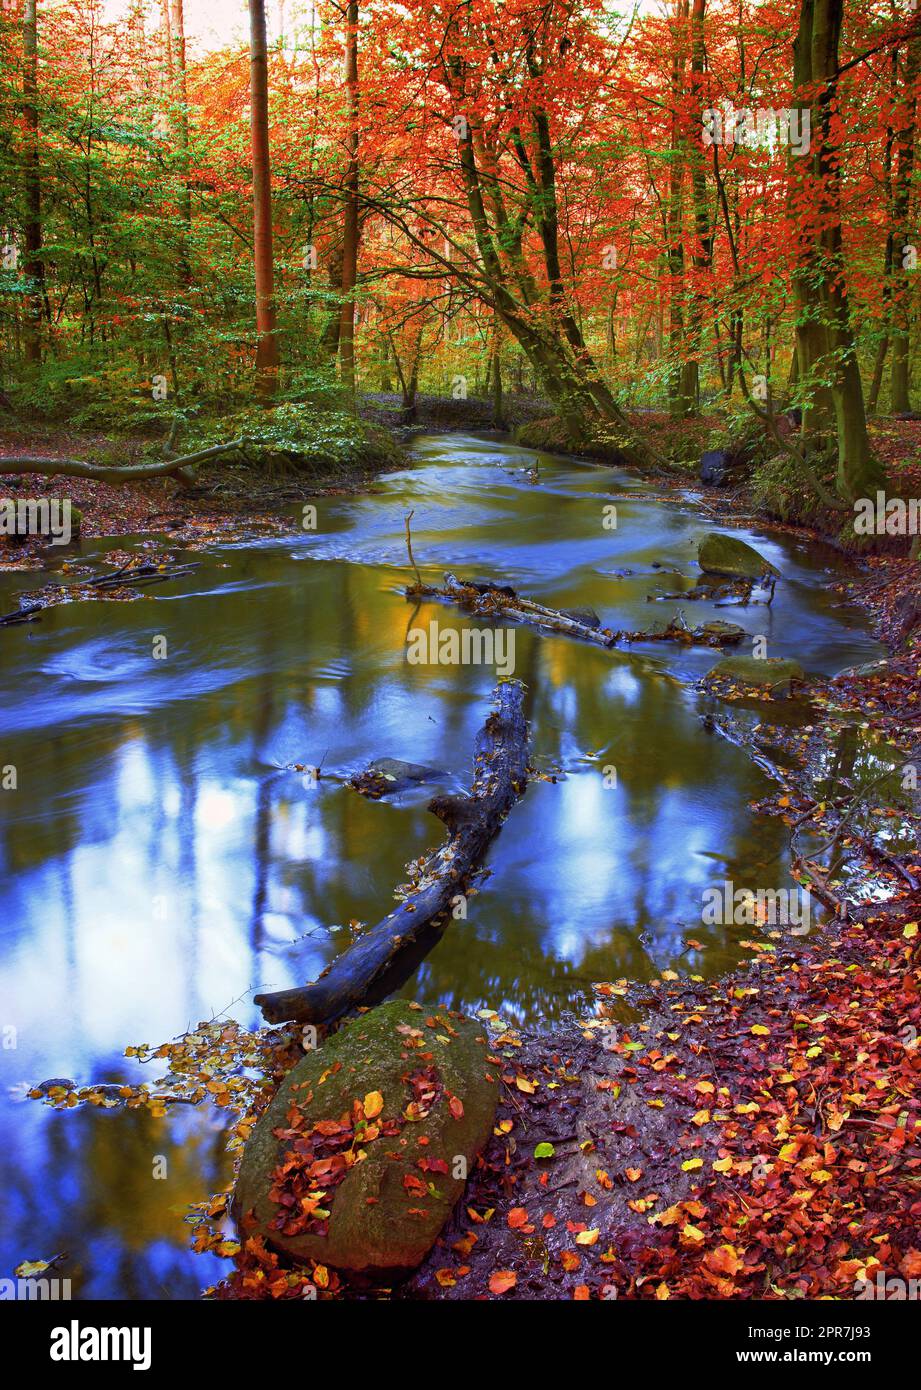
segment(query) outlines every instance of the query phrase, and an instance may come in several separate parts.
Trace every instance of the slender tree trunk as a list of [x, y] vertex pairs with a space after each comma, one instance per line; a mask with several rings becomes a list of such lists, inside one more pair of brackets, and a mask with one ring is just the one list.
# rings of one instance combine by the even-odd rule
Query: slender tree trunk
[[25, 306], [25, 357], [29, 363], [41, 362], [41, 325], [45, 286], [44, 264], [42, 258], [41, 190], [38, 143], [39, 124], [37, 102], [38, 74], [38, 31], [37, 0], [25, 0], [23, 24], [24, 67], [23, 90], [24, 147], [25, 162], [24, 179], [25, 209], [24, 240], [24, 272], [31, 285]]
[[189, 137], [188, 100], [183, 0], [169, 0], [169, 53], [171, 84], [171, 97], [177, 107], [174, 125], [175, 135], [179, 149], [181, 185], [179, 203], [183, 230], [180, 251], [180, 276], [186, 288], [191, 282], [191, 270], [189, 258], [189, 244], [191, 237], [191, 193], [189, 185]]
[[503, 413], [503, 387], [501, 365], [501, 335], [499, 322], [497, 317], [493, 329], [492, 376], [493, 426], [498, 429], [504, 429], [506, 425]]
[[910, 411], [910, 327], [912, 295], [910, 277], [918, 273], [905, 264], [908, 244], [917, 240], [911, 222], [911, 197], [915, 152], [916, 109], [917, 103], [915, 92], [921, 54], [921, 42], [916, 36], [909, 40], [905, 66], [905, 82], [906, 122], [899, 134], [894, 206], [894, 220], [896, 236], [896, 250], [893, 260], [893, 275], [895, 282], [892, 344], [890, 405], [893, 412]]
[[268, 131], [268, 86], [265, 11], [264, 0], [249, 0], [251, 40], [251, 122], [254, 208], [254, 254], [257, 344], [256, 363], [257, 385], [260, 394], [268, 398], [273, 394], [277, 383], [279, 360], [274, 292], [270, 155]]
[[348, 158], [345, 180], [345, 208], [342, 271], [342, 298], [339, 334], [339, 347], [341, 378], [346, 391], [354, 398], [356, 387], [354, 344], [355, 306], [359, 236], [359, 140], [358, 117], [359, 90], [358, 71], [358, 35], [359, 9], [357, 0], [349, 0], [346, 11], [346, 41], [345, 80], [347, 95], [348, 132], [346, 142]]
[[688, 0], [677, 0], [675, 15], [674, 44], [671, 85], [672, 119], [669, 183], [666, 226], [666, 261], [669, 279], [669, 348], [671, 359], [669, 382], [669, 409], [672, 416], [679, 418], [692, 414], [696, 407], [697, 381], [696, 361], [688, 360], [684, 298], [685, 294], [684, 193], [686, 152], [681, 109], [684, 93], [686, 25], [688, 14]]
[[[704, 287], [712, 273], [713, 255], [713, 232], [707, 200], [706, 162], [700, 134], [689, 144], [691, 183], [693, 204], [695, 237], [692, 259], [695, 281], [692, 288], [689, 311], [689, 343], [694, 358], [687, 363], [686, 393], [700, 406], [700, 360], [703, 348], [703, 329], [705, 302]], [[694, 97], [694, 117], [699, 119], [706, 107], [705, 94], [705, 76], [706, 54], [704, 27], [706, 0], [691, 0], [691, 90]]]

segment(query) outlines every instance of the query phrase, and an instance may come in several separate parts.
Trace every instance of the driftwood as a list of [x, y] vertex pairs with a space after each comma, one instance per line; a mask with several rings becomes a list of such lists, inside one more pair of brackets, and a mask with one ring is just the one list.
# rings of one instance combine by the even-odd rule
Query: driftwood
[[187, 483], [195, 481], [191, 469], [197, 464], [244, 447], [246, 440], [240, 438], [159, 463], [121, 466], [96, 465], [75, 459], [50, 459], [33, 456], [0, 457], [0, 475], [13, 474], [33, 474], [82, 478], [111, 483], [120, 483], [174, 475]]
[[480, 617], [505, 619], [610, 648], [620, 642], [677, 641], [687, 645], [696, 643], [711, 646], [729, 646], [741, 640], [743, 630], [732, 625], [711, 623], [691, 630], [681, 614], [662, 630], [616, 631], [601, 626], [595, 627], [559, 610], [552, 609], [523, 597], [509, 586], [490, 582], [461, 579], [449, 572], [444, 575], [444, 587], [427, 585], [420, 581], [406, 588], [405, 595], [410, 599], [434, 598], [450, 602]]
[[41, 621], [41, 611], [42, 605], [36, 604], [29, 607], [18, 610], [0, 617], [0, 627], [10, 626], [18, 624]]
[[436, 796], [427, 807], [445, 823], [451, 836], [426, 862], [414, 891], [393, 911], [340, 956], [314, 983], [298, 988], [258, 995], [254, 999], [268, 1022], [322, 1023], [334, 1020], [355, 1005], [378, 1002], [395, 988], [394, 980], [408, 957], [414, 967], [441, 932], [457, 896], [465, 893], [488, 848], [527, 783], [528, 731], [523, 711], [524, 688], [519, 681], [500, 681], [495, 693], [496, 704], [476, 739], [472, 788], [469, 796]]
[[592, 627], [562, 613], [521, 597], [510, 586], [501, 586], [481, 581], [461, 580], [451, 573], [445, 573], [443, 588], [419, 583], [408, 586], [405, 592], [408, 599], [436, 598], [448, 601], [482, 617], [497, 617], [520, 622], [540, 629], [558, 633], [606, 647], [614, 646], [615, 634], [608, 629]]
[[199, 567], [201, 562], [194, 561], [172, 566], [162, 566], [154, 564], [135, 565], [131, 562], [112, 572], [88, 579], [76, 581], [70, 584], [58, 586], [64, 588], [91, 588], [102, 590], [145, 585], [163, 582], [191, 573]]
[[[199, 567], [200, 562], [191, 562], [171, 567], [152, 564], [135, 565], [131, 562], [112, 572], [89, 579], [77, 580], [69, 584], [60, 583], [55, 586], [60, 589], [76, 589], [91, 588], [97, 591], [105, 591], [128, 587], [136, 587], [164, 582], [192, 573]], [[41, 602], [0, 617], [0, 627], [32, 622], [41, 621], [41, 613], [47, 605]]]

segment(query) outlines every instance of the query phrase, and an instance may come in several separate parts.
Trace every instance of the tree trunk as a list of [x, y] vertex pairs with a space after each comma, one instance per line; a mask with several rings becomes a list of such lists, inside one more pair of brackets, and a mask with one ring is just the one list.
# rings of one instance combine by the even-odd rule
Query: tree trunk
[[[690, 299], [688, 339], [693, 358], [688, 364], [685, 392], [694, 400], [696, 407], [700, 407], [700, 359], [702, 354], [705, 299], [703, 286], [712, 274], [713, 256], [713, 231], [707, 202], [706, 163], [702, 144], [699, 137], [690, 143], [689, 150], [695, 238], [692, 259], [695, 277]], [[706, 51], [704, 33], [706, 0], [692, 0], [691, 19], [691, 88], [695, 101], [695, 115], [706, 108], [705, 85]]]
[[915, 135], [917, 99], [915, 91], [921, 54], [921, 42], [916, 36], [909, 40], [905, 68], [905, 97], [907, 121], [899, 134], [897, 145], [898, 153], [894, 205], [894, 221], [896, 237], [896, 253], [892, 259], [895, 284], [892, 339], [891, 382], [890, 404], [893, 412], [910, 411], [910, 323], [912, 296], [910, 280], [917, 272], [905, 264], [908, 244], [917, 241], [911, 222], [911, 197], [915, 150]]
[[846, 501], [873, 494], [885, 481], [882, 468], [873, 457], [867, 429], [863, 390], [845, 283], [842, 241], [840, 153], [833, 140], [831, 123], [837, 92], [843, 0], [801, 0], [799, 31], [794, 45], [794, 75], [797, 89], [809, 88], [811, 99], [811, 148], [809, 156], [797, 159], [811, 178], [814, 202], [823, 209], [822, 230], [804, 247], [795, 281], [798, 308], [797, 339], [800, 379], [808, 387], [812, 382], [814, 404], [804, 411], [804, 433], [824, 433], [832, 421], [837, 435], [837, 491]]
[[38, 140], [39, 123], [37, 106], [38, 46], [37, 0], [25, 0], [23, 23], [24, 66], [23, 89], [25, 223], [24, 228], [24, 272], [31, 285], [25, 303], [25, 357], [29, 363], [41, 363], [41, 326], [45, 288], [44, 266], [42, 256], [41, 186], [40, 179]]
[[189, 259], [189, 245], [191, 234], [191, 193], [189, 185], [189, 132], [185, 34], [184, 29], [184, 0], [169, 0], [169, 53], [172, 99], [178, 108], [174, 128], [179, 149], [181, 186], [179, 200], [180, 212], [183, 228], [180, 250], [180, 278], [187, 288], [191, 282], [191, 271]]
[[345, 205], [342, 274], [342, 298], [339, 337], [340, 370], [343, 385], [354, 400], [356, 386], [354, 347], [355, 305], [359, 235], [359, 141], [358, 118], [359, 87], [358, 76], [358, 34], [359, 12], [357, 0], [349, 0], [346, 11], [346, 42], [345, 79], [347, 98], [348, 133], [346, 140], [348, 159], [345, 180]]
[[268, 124], [268, 86], [265, 11], [264, 0], [249, 0], [251, 71], [251, 121], [254, 211], [254, 254], [257, 344], [256, 361], [257, 389], [263, 397], [270, 398], [276, 389], [279, 361], [274, 294], [274, 273], [272, 229], [271, 182]]
[[669, 377], [669, 411], [674, 418], [681, 418], [693, 414], [697, 401], [697, 363], [688, 358], [684, 305], [686, 260], [683, 235], [685, 143], [681, 113], [685, 65], [685, 29], [688, 13], [688, 0], [677, 0], [671, 85], [672, 119], [668, 205], [666, 224], [666, 262], [669, 278], [669, 347], [671, 362]]

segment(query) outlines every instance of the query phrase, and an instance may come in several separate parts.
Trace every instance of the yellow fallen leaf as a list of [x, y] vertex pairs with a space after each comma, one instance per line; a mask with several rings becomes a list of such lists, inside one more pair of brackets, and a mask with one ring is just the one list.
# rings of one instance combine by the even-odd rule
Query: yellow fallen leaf
[[383, 1106], [383, 1099], [382, 1094], [378, 1091], [373, 1091], [364, 1096], [363, 1107], [366, 1118], [371, 1119], [377, 1116], [381, 1113]]

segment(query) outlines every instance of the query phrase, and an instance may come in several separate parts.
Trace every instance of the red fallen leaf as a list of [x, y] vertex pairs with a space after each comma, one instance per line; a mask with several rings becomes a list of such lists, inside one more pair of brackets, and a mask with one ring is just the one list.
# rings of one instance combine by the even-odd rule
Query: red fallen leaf
[[590, 1291], [588, 1286], [584, 1284], [578, 1284], [573, 1291], [573, 1299], [576, 1301], [586, 1301], [590, 1299]]
[[542, 1224], [545, 1229], [552, 1229], [556, 1224], [556, 1218], [550, 1213], [545, 1213], [542, 1219]]
[[464, 1112], [463, 1104], [459, 1098], [452, 1095], [449, 1100], [449, 1108], [455, 1119], [459, 1120], [463, 1118]]
[[506, 1270], [500, 1270], [495, 1272], [490, 1276], [489, 1285], [490, 1292], [496, 1295], [501, 1295], [515, 1287], [517, 1280], [517, 1276], [514, 1271]]
[[517, 1229], [522, 1227], [528, 1223], [529, 1219], [526, 1209], [521, 1207], [515, 1207], [510, 1210], [507, 1217], [507, 1224], [510, 1229]]
[[916, 1249], [912, 1248], [904, 1255], [899, 1265], [900, 1272], [907, 1278], [917, 1278], [921, 1277], [921, 1252]]
[[405, 1173], [403, 1179], [403, 1185], [406, 1191], [416, 1196], [421, 1196], [426, 1194], [427, 1190], [425, 1183], [411, 1173]]
[[714, 1273], [728, 1276], [730, 1278], [744, 1268], [743, 1262], [739, 1257], [734, 1247], [725, 1243], [708, 1252], [704, 1257], [704, 1264]]
[[447, 1175], [450, 1171], [446, 1161], [439, 1159], [422, 1158], [417, 1161], [417, 1165], [423, 1172], [433, 1172]]

